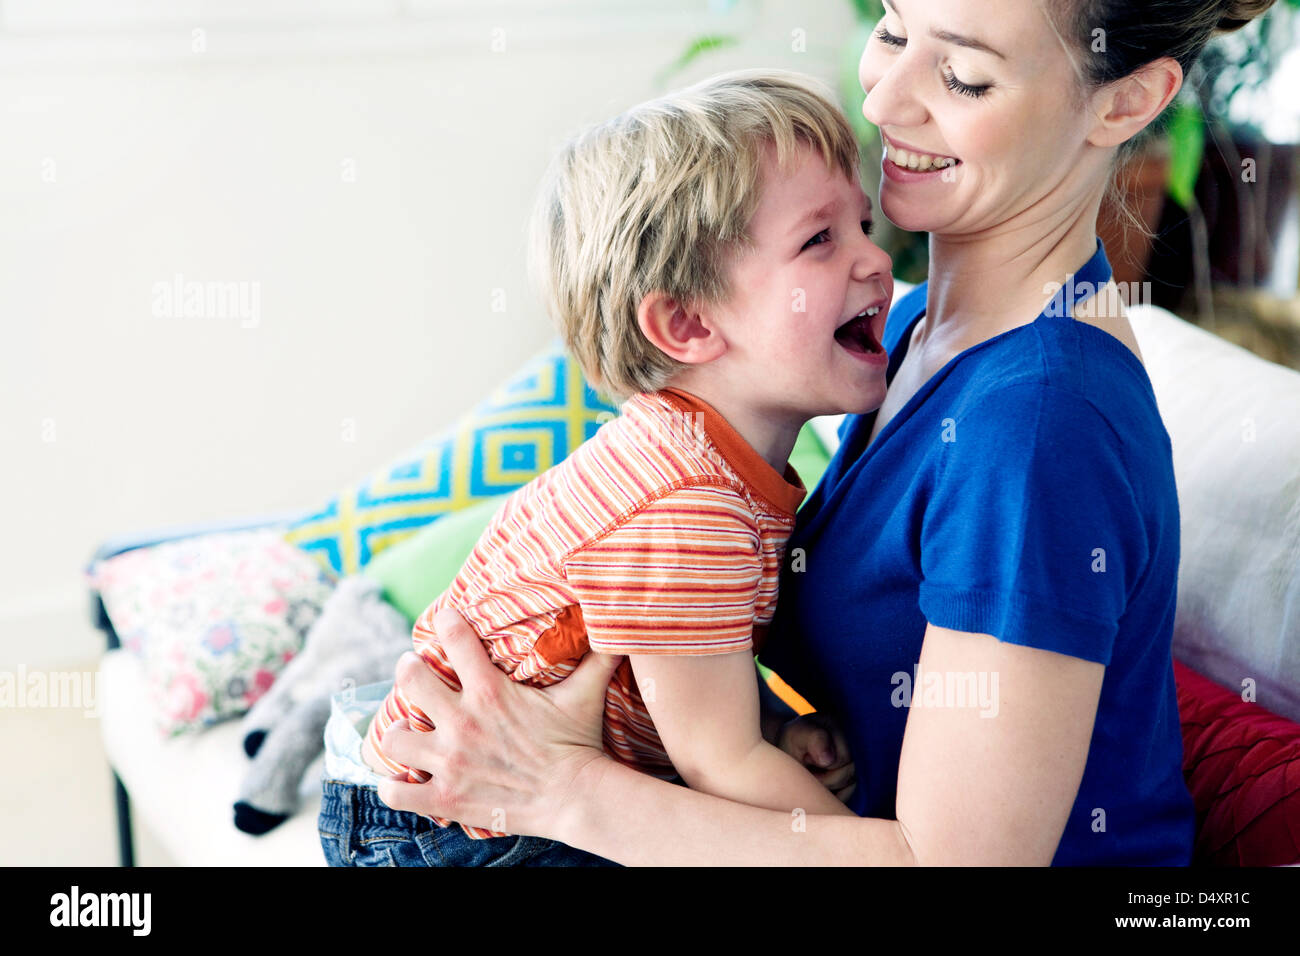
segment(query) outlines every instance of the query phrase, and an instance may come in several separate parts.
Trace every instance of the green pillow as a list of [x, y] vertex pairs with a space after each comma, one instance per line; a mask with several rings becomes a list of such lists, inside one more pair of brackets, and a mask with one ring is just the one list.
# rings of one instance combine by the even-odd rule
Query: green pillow
[[413, 622], [453, 581], [489, 523], [508, 495], [501, 495], [477, 502], [465, 508], [448, 514], [400, 542], [382, 551], [369, 562], [361, 573], [380, 584], [387, 600]]
[[798, 473], [809, 493], [814, 489], [829, 464], [830, 456], [811, 426], [806, 424], [800, 431], [790, 457], [790, 463]]
[[[450, 513], [405, 539], [387, 548], [371, 559], [362, 572], [380, 584], [387, 600], [413, 621], [448, 587], [465, 562], [481, 535], [508, 495], [499, 495]], [[800, 432], [790, 460], [809, 491], [814, 488], [829, 463], [829, 455], [810, 427], [806, 426]]]

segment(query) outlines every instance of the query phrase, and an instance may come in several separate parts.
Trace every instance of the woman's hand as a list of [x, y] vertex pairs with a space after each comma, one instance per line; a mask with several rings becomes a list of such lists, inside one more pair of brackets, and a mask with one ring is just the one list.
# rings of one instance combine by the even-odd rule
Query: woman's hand
[[609, 760], [601, 751], [606, 688], [622, 657], [589, 653], [569, 678], [543, 690], [512, 681], [492, 663], [477, 634], [456, 611], [444, 610], [433, 621], [439, 640], [462, 685], [459, 692], [452, 690], [416, 654], [407, 652], [398, 663], [395, 682], [405, 696], [429, 717], [436, 730], [426, 733], [413, 730], [404, 719], [393, 724], [383, 737], [384, 752], [397, 761], [431, 774], [427, 783], [410, 783], [394, 777], [378, 786], [381, 799], [391, 807], [516, 834], [554, 836], [559, 815], [580, 780]]
[[782, 726], [776, 742], [778, 747], [805, 766], [821, 783], [847, 805], [856, 788], [856, 773], [847, 741], [837, 725], [826, 715], [814, 712], [789, 721]]

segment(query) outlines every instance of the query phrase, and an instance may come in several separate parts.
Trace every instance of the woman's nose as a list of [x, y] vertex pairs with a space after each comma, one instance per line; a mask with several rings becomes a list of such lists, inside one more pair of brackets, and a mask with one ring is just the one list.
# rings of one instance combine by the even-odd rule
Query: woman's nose
[[885, 58], [872, 49], [874, 40], [869, 40], [859, 64], [859, 81], [866, 96], [862, 108], [863, 116], [878, 128], [887, 126], [901, 128], [924, 125], [926, 117], [925, 107], [915, 94], [920, 78], [911, 71], [911, 61], [906, 50]]

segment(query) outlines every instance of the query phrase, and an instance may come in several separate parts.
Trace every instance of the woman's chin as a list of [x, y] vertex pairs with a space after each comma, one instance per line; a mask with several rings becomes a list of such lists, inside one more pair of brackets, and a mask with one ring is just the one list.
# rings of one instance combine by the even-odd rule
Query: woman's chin
[[934, 209], [933, 204], [921, 204], [911, 200], [905, 195], [899, 195], [895, 186], [887, 181], [881, 184], [879, 200], [879, 210], [896, 228], [909, 232], [933, 232], [945, 224], [938, 218], [944, 211]]

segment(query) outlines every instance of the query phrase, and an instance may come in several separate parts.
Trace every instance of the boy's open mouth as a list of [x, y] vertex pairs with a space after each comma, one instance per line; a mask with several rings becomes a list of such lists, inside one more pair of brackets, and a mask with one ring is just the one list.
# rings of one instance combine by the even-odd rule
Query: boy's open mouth
[[884, 304], [872, 304], [836, 329], [834, 336], [838, 343], [847, 350], [856, 353], [883, 354], [884, 350], [873, 328], [873, 320], [884, 308]]

